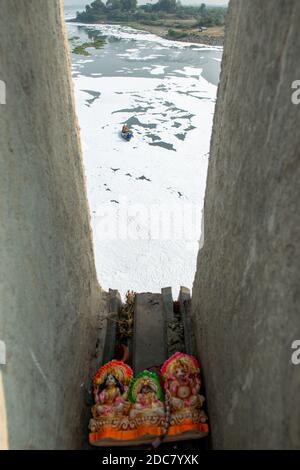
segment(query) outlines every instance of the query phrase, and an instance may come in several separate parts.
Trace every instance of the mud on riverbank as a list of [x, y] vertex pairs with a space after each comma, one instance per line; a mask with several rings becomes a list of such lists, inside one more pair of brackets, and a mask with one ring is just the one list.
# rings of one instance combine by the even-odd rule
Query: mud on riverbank
[[[223, 46], [224, 42], [224, 27], [215, 27], [209, 28], [203, 31], [196, 28], [178, 29], [172, 29], [171, 25], [163, 26], [150, 25], [134, 22], [136, 23], [129, 23], [128, 26], [155, 34], [161, 37], [169, 40], [173, 40], [183, 42], [188, 42], [208, 45], [215, 46]], [[174, 35], [170, 34], [171, 30], [176, 33]]]

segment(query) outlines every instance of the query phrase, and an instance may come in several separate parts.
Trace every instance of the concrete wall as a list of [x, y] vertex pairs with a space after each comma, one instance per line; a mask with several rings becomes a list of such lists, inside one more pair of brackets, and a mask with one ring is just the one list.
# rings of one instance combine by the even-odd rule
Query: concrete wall
[[100, 299], [100, 290], [96, 279], [89, 219], [77, 126], [75, 117], [68, 56], [64, 47], [65, 40], [60, 2], [56, 0], [0, 0], [0, 79], [6, 82], [7, 104], [0, 107], [0, 340], [5, 342], [7, 351], [7, 365], [0, 367], [0, 447], [16, 449], [54, 449], [80, 447], [85, 428], [85, 397], [91, 353], [95, 348], [94, 328]]
[[299, 294], [299, 191], [300, 107], [291, 103], [291, 83], [300, 78], [299, 49], [300, 2], [296, 0], [232, 0], [212, 141], [205, 206], [205, 243], [199, 255], [197, 272], [193, 293], [193, 313], [197, 323], [198, 346], [203, 365], [212, 431], [212, 446], [219, 449], [300, 448], [300, 368], [291, 364], [291, 343], [300, 337]]

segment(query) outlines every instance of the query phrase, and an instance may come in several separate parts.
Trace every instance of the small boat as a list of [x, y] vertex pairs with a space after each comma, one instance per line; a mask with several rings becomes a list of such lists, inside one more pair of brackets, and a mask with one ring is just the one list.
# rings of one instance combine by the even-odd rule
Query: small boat
[[130, 141], [133, 137], [133, 133], [129, 131], [130, 132], [121, 132], [121, 136], [127, 141]]

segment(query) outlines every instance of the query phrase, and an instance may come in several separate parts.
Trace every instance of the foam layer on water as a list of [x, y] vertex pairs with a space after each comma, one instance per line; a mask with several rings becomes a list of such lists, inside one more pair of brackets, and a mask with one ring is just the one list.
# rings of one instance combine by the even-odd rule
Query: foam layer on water
[[[92, 64], [73, 55], [74, 78], [78, 113], [82, 137], [89, 203], [91, 209], [97, 271], [101, 285], [105, 288], [118, 288], [123, 295], [128, 288], [140, 291], [159, 291], [161, 287], [171, 285], [176, 293], [180, 285], [192, 286], [201, 229], [201, 218], [205, 189], [210, 139], [217, 87], [202, 77], [203, 67], [186, 65], [183, 57], [174, 64], [174, 56], [164, 63], [158, 62], [155, 48], [184, 48], [188, 51], [189, 44], [169, 42], [148, 34], [117, 26], [101, 26], [101, 32], [116, 35], [121, 38], [120, 48], [116, 48], [108, 55], [114, 62], [115, 77], [110, 67], [109, 77], [103, 67], [89, 74], [86, 68]], [[120, 130], [124, 122], [128, 122], [134, 133], [134, 139], [129, 143], [121, 139]], [[100, 61], [108, 51], [104, 49], [96, 52], [87, 60]], [[153, 58], [148, 52], [149, 45], [145, 46], [145, 38], [153, 43]], [[199, 60], [204, 49], [199, 46]]]

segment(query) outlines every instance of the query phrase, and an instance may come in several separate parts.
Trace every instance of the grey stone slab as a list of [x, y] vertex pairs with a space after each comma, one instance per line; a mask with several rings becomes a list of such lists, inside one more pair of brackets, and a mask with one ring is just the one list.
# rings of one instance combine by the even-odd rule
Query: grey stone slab
[[134, 334], [134, 350], [133, 354], [134, 364], [134, 369], [136, 373], [153, 366], [162, 364], [166, 358], [166, 345], [162, 298], [161, 294], [142, 293], [136, 295]]

